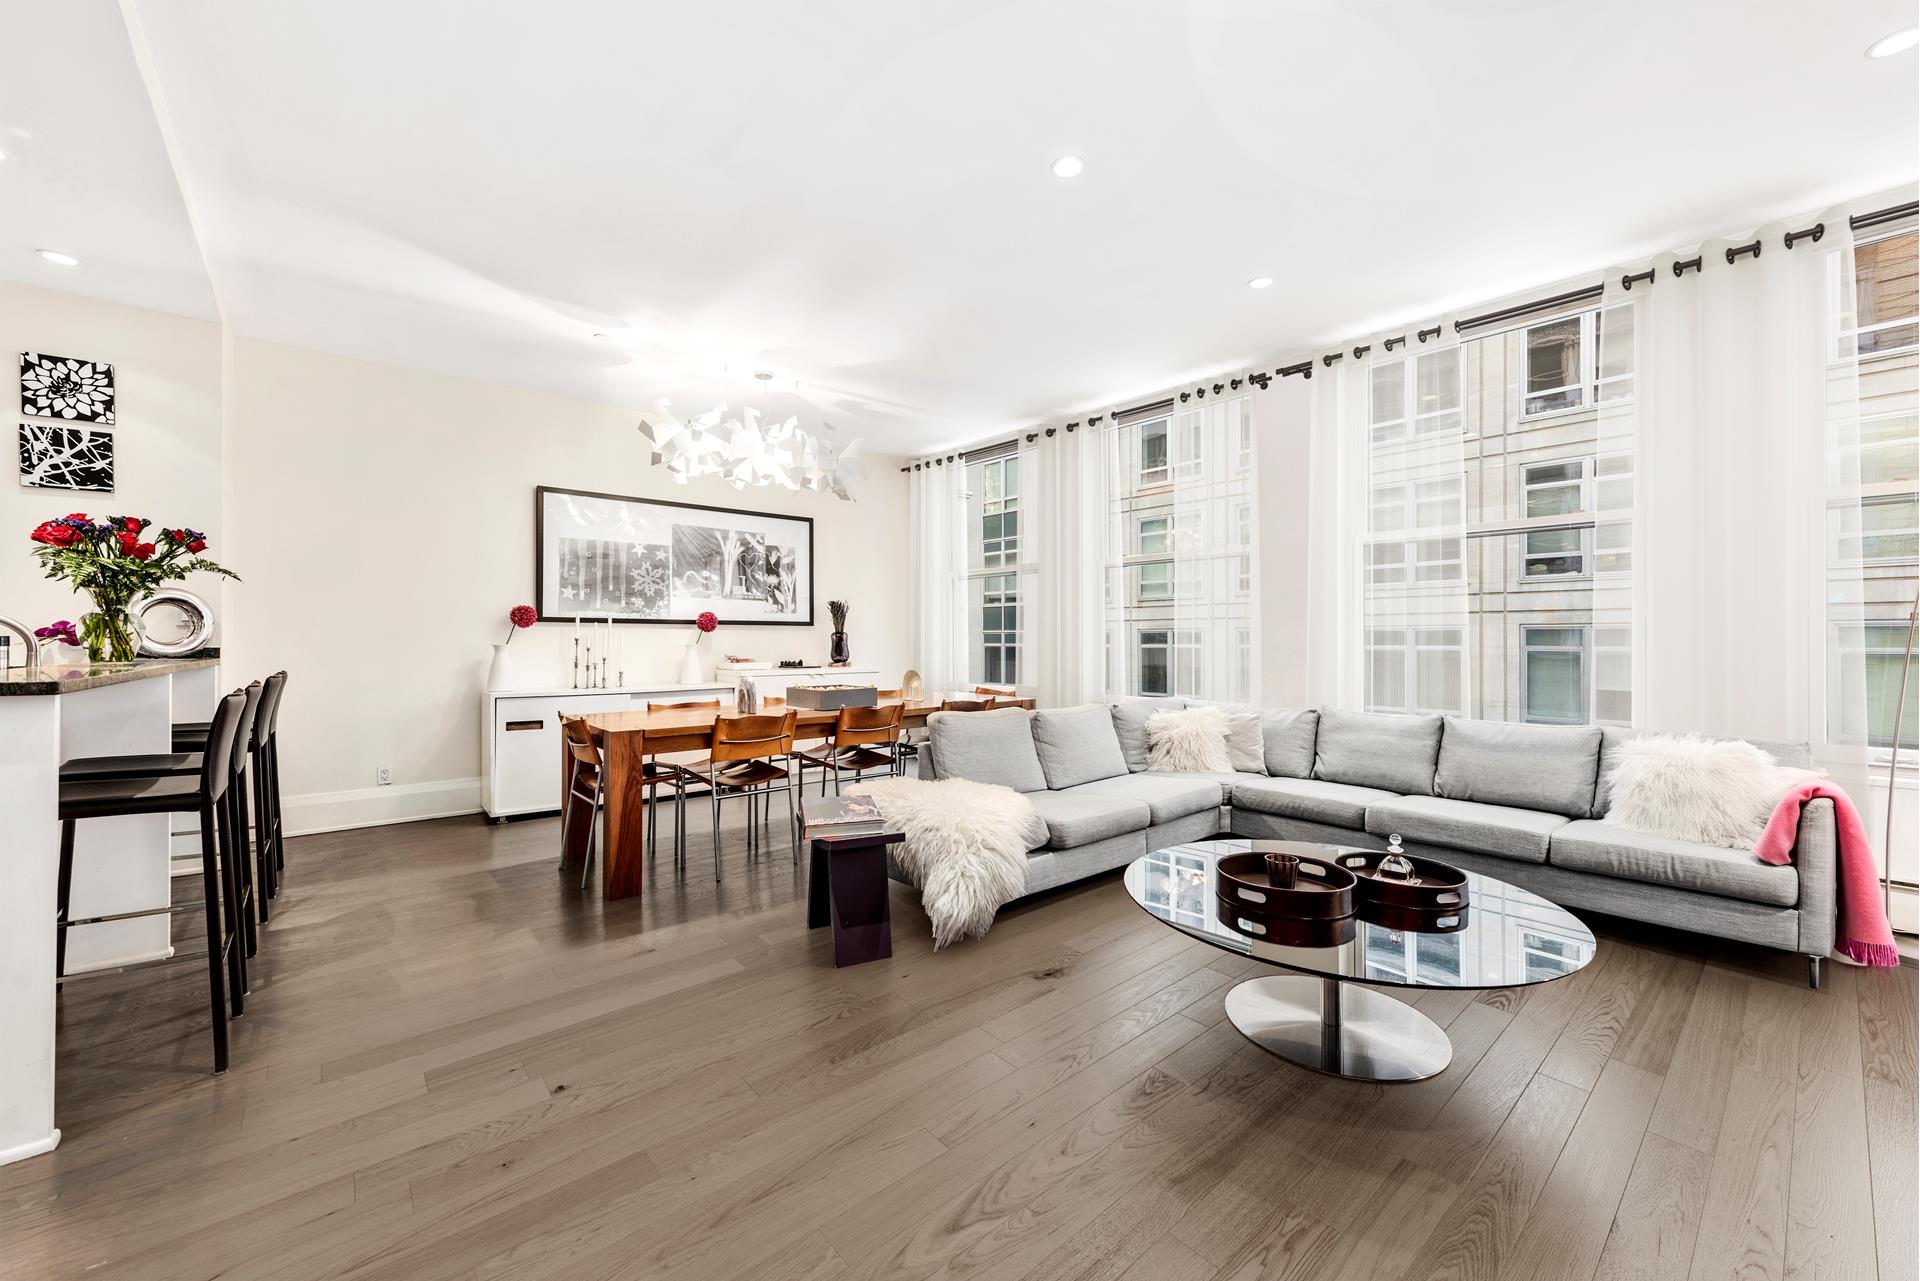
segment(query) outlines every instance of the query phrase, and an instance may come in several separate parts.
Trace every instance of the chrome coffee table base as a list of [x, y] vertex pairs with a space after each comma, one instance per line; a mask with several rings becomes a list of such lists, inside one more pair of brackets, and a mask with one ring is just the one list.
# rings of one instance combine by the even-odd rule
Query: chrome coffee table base
[[1451, 1061], [1451, 1046], [1444, 1031], [1429, 1018], [1390, 996], [1333, 979], [1289, 975], [1254, 978], [1238, 984], [1225, 996], [1225, 1011], [1236, 1028], [1265, 1050], [1309, 1069], [1354, 1080], [1408, 1082], [1435, 1076]]

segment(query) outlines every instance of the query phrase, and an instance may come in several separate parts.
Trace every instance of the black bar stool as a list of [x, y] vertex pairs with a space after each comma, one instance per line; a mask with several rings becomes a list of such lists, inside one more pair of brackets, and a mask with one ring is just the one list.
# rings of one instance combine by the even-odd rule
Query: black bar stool
[[250, 744], [255, 805], [254, 834], [259, 872], [258, 883], [264, 896], [260, 901], [260, 919], [265, 922], [269, 917], [268, 900], [276, 898], [284, 870], [284, 863], [277, 750], [277, 721], [287, 676], [282, 669], [266, 678]]
[[215, 1073], [225, 1072], [229, 1063], [227, 1018], [243, 1015], [247, 983], [242, 921], [251, 912], [239, 879], [244, 860], [237, 853], [231, 783], [234, 773], [241, 718], [249, 702], [245, 693], [236, 692], [223, 697], [211, 722], [198, 774], [61, 780], [59, 805], [62, 833], [57, 889], [57, 975], [64, 974], [67, 930], [76, 925], [173, 912], [172, 907], [80, 920], [71, 918], [70, 899], [77, 820], [86, 818], [163, 813], [197, 813], [201, 825], [203, 890]]

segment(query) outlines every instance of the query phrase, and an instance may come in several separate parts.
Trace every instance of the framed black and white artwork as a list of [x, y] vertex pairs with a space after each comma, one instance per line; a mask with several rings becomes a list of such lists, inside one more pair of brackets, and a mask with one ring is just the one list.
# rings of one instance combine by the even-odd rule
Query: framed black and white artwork
[[19, 467], [21, 484], [34, 487], [111, 493], [114, 488], [114, 443], [112, 433], [89, 428], [40, 423], [19, 424]]
[[536, 601], [541, 619], [612, 618], [618, 622], [689, 624], [702, 612], [712, 611], [724, 624], [803, 625], [813, 624], [813, 523], [811, 518], [544, 487], [536, 488]]
[[114, 367], [110, 364], [24, 351], [20, 355], [21, 412], [26, 415], [110, 426], [116, 424]]

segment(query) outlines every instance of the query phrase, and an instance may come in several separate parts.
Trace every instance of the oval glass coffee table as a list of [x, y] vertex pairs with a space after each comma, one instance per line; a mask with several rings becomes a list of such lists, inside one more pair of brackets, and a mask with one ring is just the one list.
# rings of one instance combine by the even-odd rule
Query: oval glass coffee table
[[[1444, 1030], [1423, 1014], [1389, 995], [1348, 984], [1361, 983], [1416, 990], [1513, 988], [1548, 982], [1573, 974], [1593, 958], [1597, 946], [1593, 934], [1572, 914], [1533, 893], [1487, 876], [1469, 872], [1466, 919], [1453, 932], [1412, 932], [1355, 918], [1349, 937], [1328, 946], [1294, 946], [1248, 937], [1219, 920], [1214, 864], [1223, 855], [1293, 846], [1297, 843], [1223, 839], [1172, 846], [1136, 859], [1125, 871], [1126, 890], [1138, 905], [1163, 922], [1212, 945], [1294, 973], [1256, 977], [1232, 987], [1224, 1000], [1228, 1017], [1245, 1036], [1271, 1052], [1309, 1069], [1352, 1079], [1398, 1082], [1426, 1079], [1447, 1067], [1452, 1051]], [[1329, 856], [1348, 847], [1320, 846]]]

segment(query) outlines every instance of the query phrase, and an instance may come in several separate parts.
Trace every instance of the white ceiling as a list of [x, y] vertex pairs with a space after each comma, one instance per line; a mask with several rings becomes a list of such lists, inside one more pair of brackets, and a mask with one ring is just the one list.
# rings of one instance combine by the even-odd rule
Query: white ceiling
[[[718, 376], [768, 368], [877, 449], [930, 448], [1457, 305], [1912, 180], [1920, 163], [1915, 53], [1870, 63], [1865, 46], [1915, 18], [1908, 0], [1689, 0], [1232, 0], [660, 3], [655, 0], [344, 0], [296, 5], [227, 0], [128, 0], [227, 320], [241, 334], [637, 407], [663, 394], [691, 409], [729, 392]], [[0, 100], [65, 143], [43, 159], [136, 230], [153, 261], [125, 266], [130, 302], [180, 271], [153, 207], [152, 177], [102, 119], [124, 87], [60, 83], [60, 61], [13, 39], [17, 14], [111, 7], [99, 0], [30, 7], [8, 0], [8, 54], [42, 91]], [[1048, 164], [1065, 151], [1088, 158], [1079, 180], [1054, 179]], [[184, 282], [172, 310], [198, 307]]]
[[[0, 279], [208, 319], [216, 318], [214, 298], [118, 7], [112, 0], [62, 0], [34, 3], [0, 2], [0, 161]], [[38, 249], [49, 249], [82, 259], [79, 267], [62, 267], [39, 258]]]

